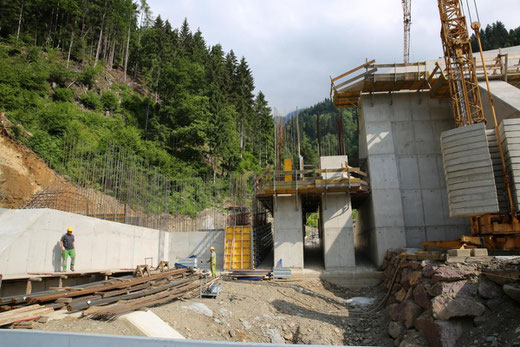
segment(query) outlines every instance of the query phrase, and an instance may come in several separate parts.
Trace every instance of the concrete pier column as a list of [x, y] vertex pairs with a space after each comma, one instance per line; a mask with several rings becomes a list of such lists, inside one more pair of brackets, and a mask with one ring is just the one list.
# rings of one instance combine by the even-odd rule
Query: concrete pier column
[[296, 196], [279, 196], [274, 199], [274, 265], [277, 266], [281, 258], [283, 267], [299, 268], [303, 268], [303, 239], [304, 241], [301, 201], [298, 196], [298, 205], [296, 205]]
[[323, 230], [323, 241], [324, 262], [326, 270], [340, 270], [355, 267], [355, 254], [352, 217], [352, 210], [349, 196], [345, 193], [329, 193], [322, 196], [321, 211]]

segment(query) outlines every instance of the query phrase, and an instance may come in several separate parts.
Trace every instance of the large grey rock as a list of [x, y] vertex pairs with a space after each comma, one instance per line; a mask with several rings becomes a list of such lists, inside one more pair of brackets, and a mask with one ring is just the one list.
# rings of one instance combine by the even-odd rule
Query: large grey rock
[[485, 306], [469, 297], [461, 296], [455, 296], [455, 297], [444, 294], [435, 297], [432, 301], [432, 312], [435, 319], [448, 320], [453, 317], [466, 317], [464, 316], [476, 317], [482, 315], [485, 311]]
[[502, 309], [505, 302], [505, 298], [501, 297], [497, 297], [499, 298], [489, 299], [486, 303], [486, 305], [491, 311], [496, 312], [500, 312]]
[[511, 284], [507, 284], [503, 286], [503, 290], [507, 296], [520, 303], [520, 288]]
[[461, 280], [471, 275], [471, 272], [449, 266], [444, 266], [436, 269], [432, 277], [432, 284], [440, 281], [456, 281]]
[[422, 273], [423, 277], [427, 278], [431, 278], [439, 267], [438, 265], [435, 265], [429, 262], [423, 261], [423, 268]]
[[423, 335], [423, 334], [413, 329], [409, 329], [405, 334], [400, 344], [399, 343], [399, 347], [427, 347], [428, 343], [426, 339]]
[[482, 297], [486, 299], [491, 299], [496, 298], [502, 295], [502, 291], [500, 287], [496, 284], [495, 283], [484, 278], [481, 278], [478, 284], [478, 294]]
[[415, 302], [421, 307], [425, 309], [428, 309], [430, 305], [430, 298], [423, 284], [419, 284], [414, 288], [413, 293], [413, 297]]
[[430, 346], [435, 347], [453, 347], [463, 331], [461, 323], [457, 321], [448, 321], [434, 320], [431, 311], [425, 311], [415, 320], [415, 328], [425, 336]]
[[438, 282], [431, 286], [428, 293], [432, 296], [437, 296], [443, 294], [457, 295], [466, 296], [472, 296], [477, 294], [477, 288], [476, 284], [466, 280], [451, 282]]
[[390, 336], [394, 339], [396, 339], [402, 335], [405, 331], [405, 329], [404, 325], [400, 322], [391, 321], [388, 326], [388, 332]]
[[389, 315], [391, 320], [396, 321], [400, 321], [401, 319], [402, 312], [403, 308], [403, 303], [394, 303], [389, 306]]
[[412, 301], [408, 300], [404, 302], [401, 318], [406, 328], [408, 329], [414, 326], [414, 323], [417, 317], [422, 313], [423, 309], [418, 305]]

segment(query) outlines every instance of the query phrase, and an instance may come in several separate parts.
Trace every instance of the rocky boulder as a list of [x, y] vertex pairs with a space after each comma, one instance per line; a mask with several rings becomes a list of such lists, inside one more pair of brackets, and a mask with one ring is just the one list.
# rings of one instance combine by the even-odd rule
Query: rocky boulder
[[432, 301], [432, 310], [434, 319], [448, 320], [453, 317], [466, 317], [464, 316], [476, 317], [481, 316], [485, 310], [485, 306], [482, 304], [469, 297], [463, 296], [452, 296], [444, 294], [435, 297]]
[[415, 322], [415, 328], [425, 336], [430, 346], [435, 347], [450, 347], [454, 346], [457, 340], [461, 335], [463, 331], [461, 324], [459, 322], [434, 320], [431, 311], [426, 311], [418, 317]]
[[413, 297], [416, 303], [417, 304], [421, 307], [425, 309], [428, 309], [430, 305], [430, 298], [423, 284], [419, 284], [414, 288], [413, 293]]
[[401, 319], [403, 322], [406, 328], [408, 329], [412, 328], [417, 317], [422, 313], [423, 309], [411, 300], [408, 300], [404, 302], [403, 309], [401, 315]]
[[511, 285], [507, 284], [503, 286], [503, 290], [507, 296], [520, 303], [520, 287], [513, 285]]
[[394, 339], [396, 339], [402, 335], [403, 335], [405, 331], [405, 327], [404, 326], [401, 322], [397, 322], [391, 321], [389, 324], [388, 328], [388, 332], [390, 336]]
[[432, 296], [437, 296], [442, 294], [446, 294], [454, 296], [472, 296], [477, 294], [477, 288], [476, 284], [466, 280], [451, 282], [440, 282], [436, 283], [430, 287], [430, 289], [428, 293]]
[[422, 273], [423, 277], [427, 278], [431, 278], [439, 267], [440, 266], [435, 265], [428, 261], [423, 261], [421, 265], [422, 265], [423, 268]]
[[432, 282], [435, 283], [441, 281], [456, 281], [464, 279], [470, 275], [471, 275], [471, 272], [464, 270], [452, 267], [447, 266], [443, 266], [436, 269], [432, 277]]
[[484, 278], [483, 278], [479, 281], [478, 286], [478, 294], [482, 297], [486, 299], [493, 299], [501, 296], [502, 295], [502, 291], [500, 287], [498, 285], [491, 281]]
[[403, 307], [403, 304], [394, 303], [389, 306], [389, 315], [391, 320], [394, 321], [400, 321]]

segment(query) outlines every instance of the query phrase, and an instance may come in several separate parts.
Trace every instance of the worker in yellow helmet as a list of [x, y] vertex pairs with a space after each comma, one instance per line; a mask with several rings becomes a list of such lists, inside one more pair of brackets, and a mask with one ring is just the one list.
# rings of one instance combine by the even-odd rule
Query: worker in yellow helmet
[[61, 238], [60, 241], [60, 245], [62, 250], [63, 266], [63, 271], [66, 271], [67, 267], [67, 259], [70, 255], [71, 261], [70, 266], [70, 270], [74, 272], [74, 266], [76, 254], [75, 251], [75, 238], [73, 234], [72, 236], [73, 228], [68, 226], [67, 231]]
[[215, 249], [212, 245], [210, 248], [210, 258], [207, 262], [207, 263], [211, 263], [211, 269], [212, 277], [216, 278], [216, 256]]

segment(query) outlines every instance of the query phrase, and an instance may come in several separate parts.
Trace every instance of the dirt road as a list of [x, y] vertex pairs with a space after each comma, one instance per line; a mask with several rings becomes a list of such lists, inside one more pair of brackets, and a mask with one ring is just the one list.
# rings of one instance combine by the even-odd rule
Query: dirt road
[[[199, 298], [174, 302], [150, 309], [185, 337], [191, 339], [248, 342], [319, 344], [342, 345], [370, 345], [393, 346], [392, 339], [388, 337], [387, 331], [388, 319], [384, 310], [372, 315], [353, 314], [353, 311], [368, 310], [370, 306], [357, 307], [346, 300], [355, 297], [373, 298], [376, 304], [384, 295], [380, 287], [373, 287], [348, 290], [316, 279], [290, 282], [275, 282], [223, 281], [223, 290], [217, 299]], [[131, 332], [120, 322], [100, 322], [83, 319], [68, 318], [58, 321], [52, 321], [46, 324], [37, 324], [36, 329], [131, 335]]]

